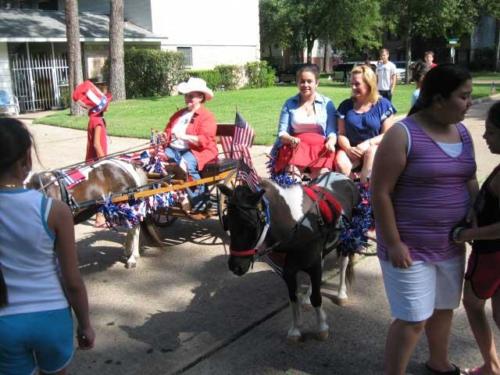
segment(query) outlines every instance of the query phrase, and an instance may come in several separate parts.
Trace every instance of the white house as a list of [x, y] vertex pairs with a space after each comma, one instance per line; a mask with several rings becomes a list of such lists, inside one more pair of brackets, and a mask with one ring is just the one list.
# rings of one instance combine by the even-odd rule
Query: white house
[[[126, 47], [135, 45], [182, 52], [185, 57], [185, 66], [189, 69], [209, 69], [222, 64], [240, 65], [260, 59], [259, 32], [259, 0], [189, 0], [124, 0], [125, 31], [124, 36]], [[61, 105], [61, 88], [67, 83], [66, 36], [63, 0], [0, 0], [0, 89], [14, 94], [19, 97], [22, 111], [41, 110]], [[109, 0], [78, 0], [84, 78], [102, 81], [102, 67], [108, 55], [109, 29]]]
[[[193, 69], [209, 69], [221, 64], [231, 64], [242, 65], [250, 61], [260, 60], [259, 29], [259, 0], [192, 0], [188, 1], [162, 0], [125, 0], [125, 19], [151, 32], [156, 35], [166, 37], [161, 42], [161, 48], [165, 50], [176, 50], [185, 54], [186, 58], [185, 62], [187, 66]], [[79, 0], [80, 10], [96, 13], [107, 13], [109, 7], [106, 1]]]

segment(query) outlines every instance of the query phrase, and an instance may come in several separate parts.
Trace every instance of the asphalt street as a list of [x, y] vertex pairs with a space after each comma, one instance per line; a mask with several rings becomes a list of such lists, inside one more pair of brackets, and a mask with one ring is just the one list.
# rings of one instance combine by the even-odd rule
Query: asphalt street
[[[358, 258], [355, 268], [356, 277], [349, 294], [349, 303], [341, 308], [333, 303], [338, 283], [334, 255], [329, 261], [323, 289], [324, 305], [331, 331], [330, 339], [318, 342], [311, 333], [314, 316], [311, 309], [305, 309], [306, 335], [302, 342], [293, 345], [286, 341], [286, 334], [291, 317], [288, 307], [285, 283], [264, 264], [258, 262], [250, 273], [240, 278], [231, 274], [227, 267], [227, 239], [216, 218], [202, 221], [178, 220], [170, 227], [161, 230], [161, 236], [169, 245], [163, 248], [144, 246], [136, 269], [125, 269], [122, 255], [124, 232], [94, 228], [91, 221], [76, 226], [77, 241], [81, 270], [89, 292], [92, 321], [97, 332], [96, 347], [90, 351], [77, 351], [70, 369], [70, 374], [142, 374], [346, 374], [381, 374], [386, 331], [391, 320], [376, 256]], [[86, 132], [40, 125], [30, 125], [38, 147], [40, 162], [36, 166], [36, 170], [61, 167], [80, 161], [85, 154]], [[482, 362], [461, 306], [456, 312], [451, 340], [450, 359], [463, 368], [478, 365]], [[492, 101], [486, 101], [472, 106], [465, 122], [474, 139], [480, 183], [500, 160], [499, 155], [491, 155], [482, 138], [485, 114]], [[427, 357], [426, 339], [422, 338], [408, 368], [408, 374], [426, 374], [423, 364]], [[144, 140], [111, 137], [110, 151], [114, 152], [144, 143]], [[264, 164], [269, 147], [253, 146], [252, 154], [260, 174], [265, 175]], [[22, 119], [31, 124], [34, 115], [21, 115]], [[497, 345], [500, 341], [499, 329], [494, 328]]]

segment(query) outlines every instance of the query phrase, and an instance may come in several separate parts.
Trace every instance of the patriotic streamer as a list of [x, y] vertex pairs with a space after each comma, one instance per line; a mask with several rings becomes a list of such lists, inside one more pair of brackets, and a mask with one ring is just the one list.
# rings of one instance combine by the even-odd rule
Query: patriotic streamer
[[338, 248], [341, 254], [345, 256], [356, 253], [359, 253], [368, 247], [368, 242], [367, 231], [374, 229], [374, 219], [371, 204], [369, 186], [366, 184], [356, 183], [361, 196], [361, 202], [353, 209], [351, 221], [343, 219], [342, 224], [342, 229], [340, 235], [340, 244]]

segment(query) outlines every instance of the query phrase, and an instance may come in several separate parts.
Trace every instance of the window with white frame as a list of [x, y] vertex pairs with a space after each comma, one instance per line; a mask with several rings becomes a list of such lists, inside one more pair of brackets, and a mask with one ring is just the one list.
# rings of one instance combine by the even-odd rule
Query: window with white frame
[[177, 52], [178, 52], [182, 53], [184, 57], [184, 61], [183, 62], [185, 66], [191, 66], [193, 65], [192, 56], [192, 47], [177, 47]]

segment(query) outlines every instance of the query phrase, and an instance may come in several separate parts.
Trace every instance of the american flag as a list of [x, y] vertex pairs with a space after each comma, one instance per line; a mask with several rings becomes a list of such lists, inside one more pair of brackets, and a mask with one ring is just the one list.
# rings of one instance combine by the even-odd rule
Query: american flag
[[221, 137], [221, 143], [225, 157], [228, 158], [241, 160], [237, 178], [241, 182], [246, 182], [253, 190], [259, 184], [260, 180], [254, 168], [249, 149], [252, 145], [255, 134], [253, 129], [241, 115], [236, 111], [235, 124], [235, 129], [233, 137]]

